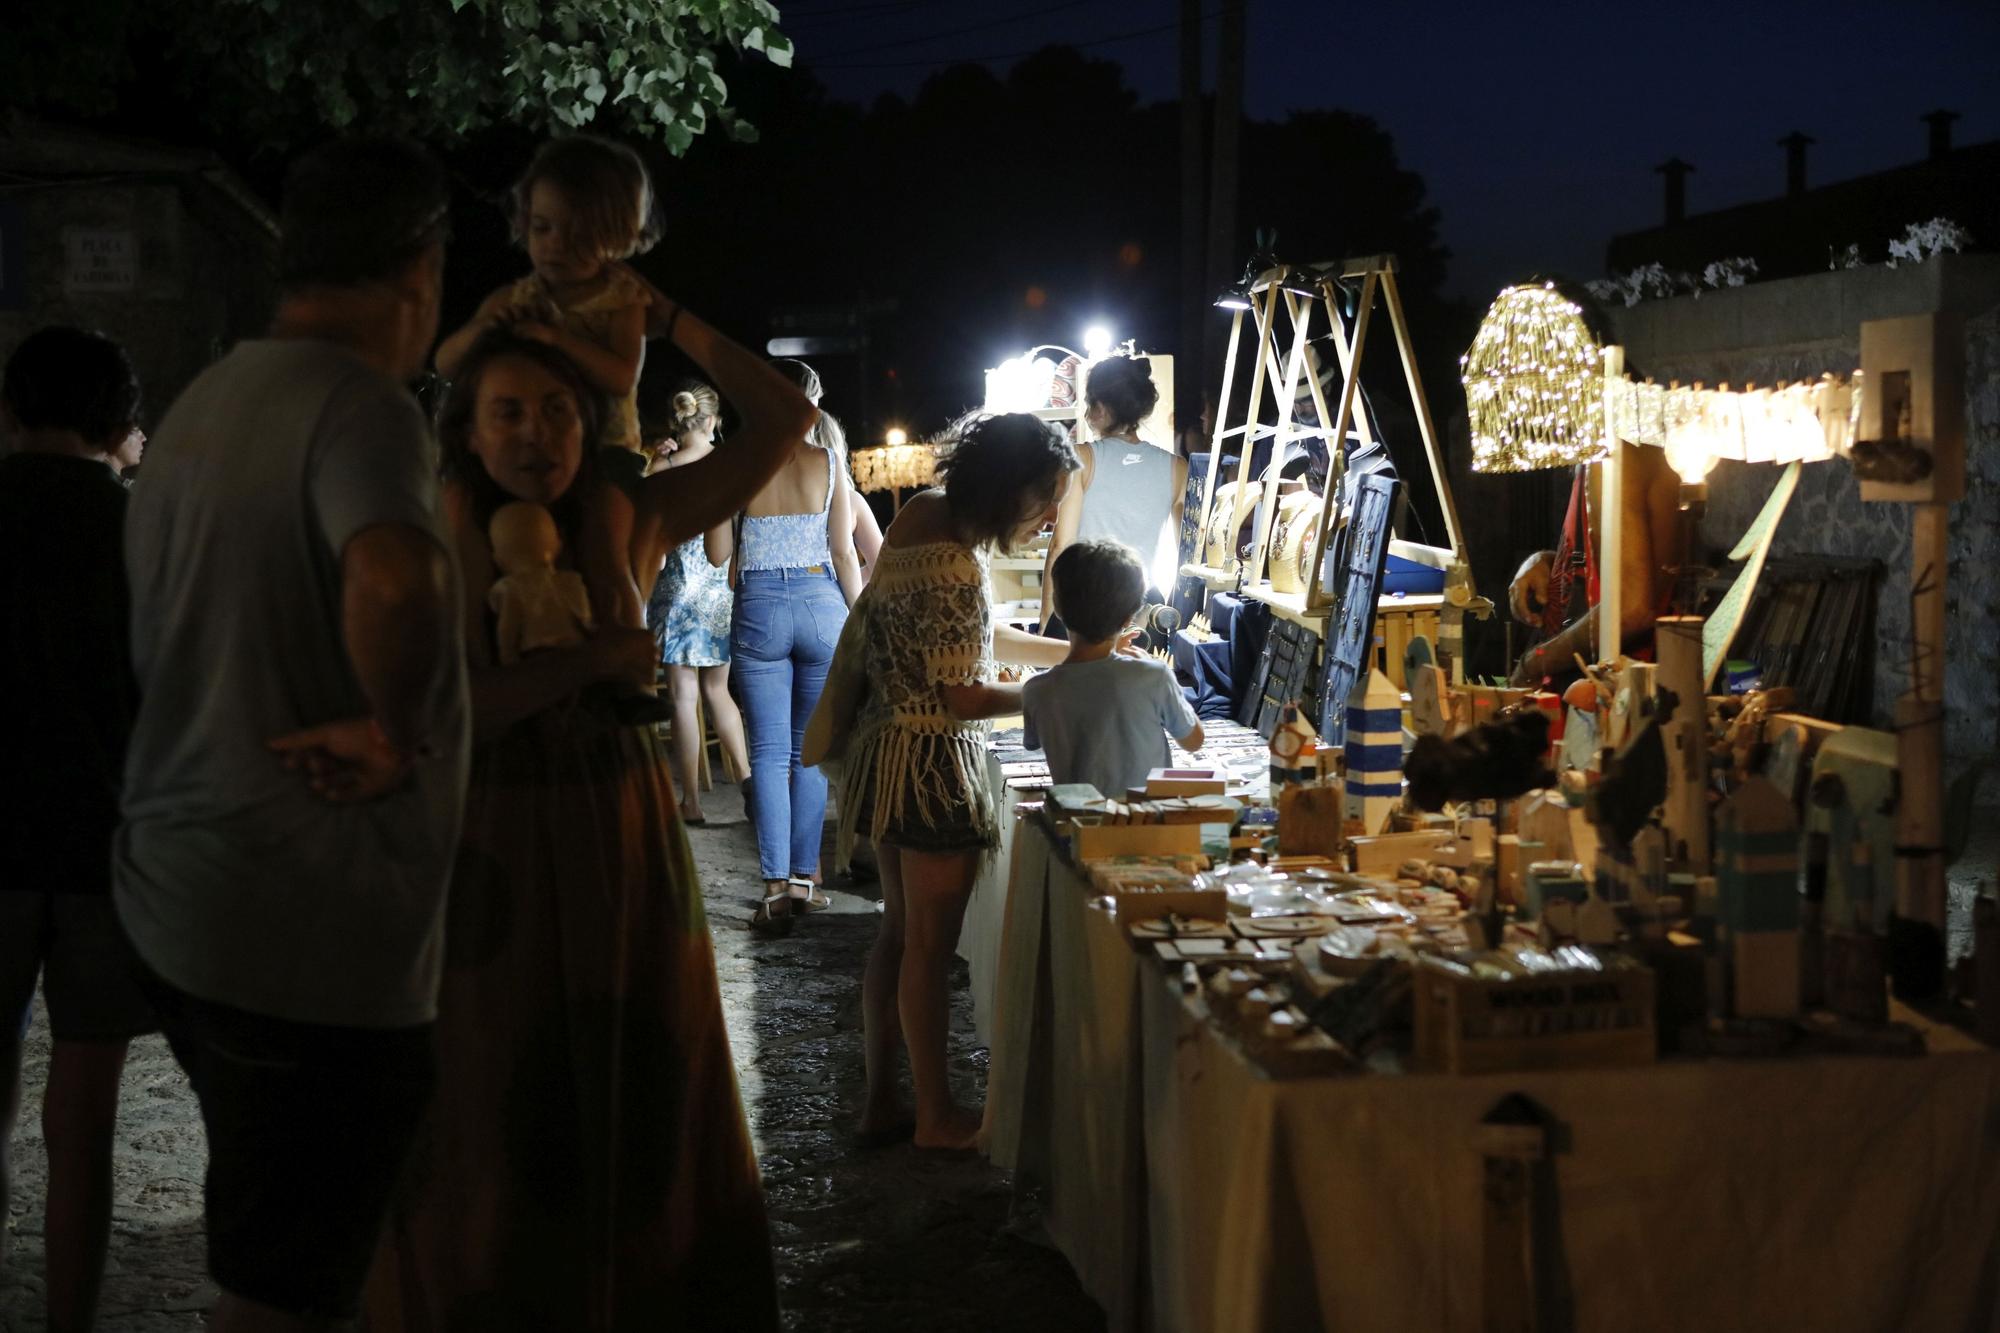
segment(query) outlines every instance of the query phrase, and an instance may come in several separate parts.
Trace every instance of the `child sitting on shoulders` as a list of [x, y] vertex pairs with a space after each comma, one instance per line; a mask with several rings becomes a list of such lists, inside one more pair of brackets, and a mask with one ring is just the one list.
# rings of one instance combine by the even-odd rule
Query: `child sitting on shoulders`
[[[595, 494], [576, 558], [600, 622], [630, 628], [645, 628], [644, 604], [634, 566], [644, 570], [649, 588], [663, 556], [651, 534], [635, 532], [635, 514], [629, 495], [645, 474], [646, 458], [636, 402], [645, 353], [650, 292], [622, 261], [651, 247], [660, 234], [655, 196], [644, 163], [633, 149], [606, 139], [579, 135], [551, 140], [537, 152], [509, 195], [510, 229], [530, 258], [532, 273], [492, 291], [468, 322], [438, 346], [436, 368], [449, 379], [483, 334], [499, 326], [560, 350], [609, 402], [602, 435], [584, 446], [600, 448], [597, 471], [610, 484]], [[635, 722], [664, 720], [669, 710], [648, 700], [622, 709]]]
[[1067, 546], [1051, 569], [1051, 595], [1071, 645], [1066, 661], [1025, 683], [1021, 696], [1029, 746], [1045, 750], [1054, 784], [1087, 783], [1120, 800], [1129, 789], [1143, 786], [1152, 769], [1170, 765], [1169, 734], [1190, 752], [1203, 744], [1203, 730], [1169, 667], [1156, 659], [1119, 653], [1120, 642], [1144, 600], [1147, 575], [1134, 549], [1115, 541], [1084, 541]]

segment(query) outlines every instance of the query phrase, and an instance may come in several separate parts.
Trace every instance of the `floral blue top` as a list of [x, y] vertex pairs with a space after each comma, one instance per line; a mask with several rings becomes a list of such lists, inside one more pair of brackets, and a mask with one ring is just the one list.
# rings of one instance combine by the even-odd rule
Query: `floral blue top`
[[828, 487], [826, 503], [818, 512], [757, 517], [745, 515], [741, 523], [738, 568], [745, 571], [794, 569], [818, 566], [831, 570], [828, 518], [836, 486], [842, 483], [834, 453], [826, 449]]
[[661, 661], [668, 665], [707, 667], [728, 664], [733, 603], [727, 572], [709, 563], [702, 538], [696, 536], [670, 552], [648, 603], [647, 620], [661, 646]]

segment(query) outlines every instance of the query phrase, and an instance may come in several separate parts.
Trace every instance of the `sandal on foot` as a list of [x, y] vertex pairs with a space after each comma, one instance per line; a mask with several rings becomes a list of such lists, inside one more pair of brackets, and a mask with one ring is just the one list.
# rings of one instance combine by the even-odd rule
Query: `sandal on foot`
[[791, 895], [788, 888], [764, 897], [756, 909], [750, 923], [752, 930], [758, 933], [773, 936], [788, 935], [792, 929], [794, 918]]
[[794, 914], [808, 914], [827, 910], [831, 905], [830, 900], [809, 877], [793, 876], [787, 881]]

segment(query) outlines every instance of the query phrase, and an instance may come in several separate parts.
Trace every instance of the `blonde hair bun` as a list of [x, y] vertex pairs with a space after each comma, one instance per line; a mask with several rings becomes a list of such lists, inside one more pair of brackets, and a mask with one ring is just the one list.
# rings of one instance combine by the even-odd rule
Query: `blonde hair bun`
[[672, 402], [672, 413], [678, 419], [689, 419], [699, 414], [699, 404], [694, 394], [686, 390], [681, 390], [674, 395]]

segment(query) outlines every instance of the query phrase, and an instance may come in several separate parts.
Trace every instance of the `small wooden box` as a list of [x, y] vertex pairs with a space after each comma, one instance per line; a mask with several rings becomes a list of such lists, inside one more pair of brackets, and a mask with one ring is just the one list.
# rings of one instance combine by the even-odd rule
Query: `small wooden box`
[[1155, 768], [1149, 773], [1145, 787], [1145, 798], [1155, 800], [1169, 798], [1200, 796], [1222, 796], [1227, 792], [1227, 777], [1221, 770], [1210, 768]]
[[1078, 823], [1074, 830], [1074, 853], [1077, 860], [1086, 861], [1126, 856], [1165, 855], [1199, 855], [1202, 849], [1200, 824], [1127, 824], [1119, 825]]
[[1353, 869], [1356, 874], [1393, 876], [1404, 860], [1427, 859], [1440, 848], [1453, 843], [1449, 832], [1441, 830], [1407, 832], [1350, 838], [1353, 853]]
[[1653, 1062], [1656, 1057], [1654, 976], [1650, 969], [1638, 966], [1501, 981], [1481, 980], [1419, 958], [1414, 967], [1414, 1064], [1421, 1070], [1462, 1074], [1629, 1065]]

